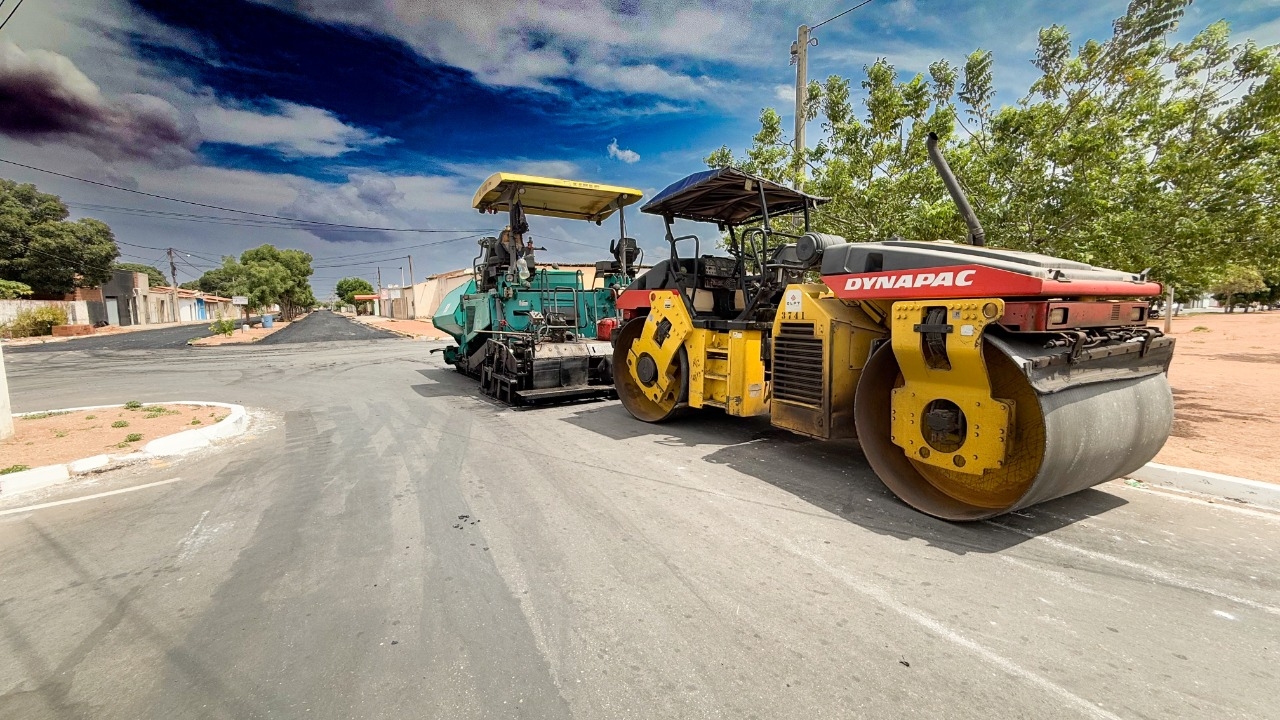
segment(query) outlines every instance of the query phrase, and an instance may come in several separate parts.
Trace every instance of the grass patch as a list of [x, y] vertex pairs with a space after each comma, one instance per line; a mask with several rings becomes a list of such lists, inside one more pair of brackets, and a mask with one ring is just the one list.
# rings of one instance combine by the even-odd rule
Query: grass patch
[[129, 443], [136, 442], [140, 441], [144, 436], [140, 433], [132, 433], [127, 435], [124, 442]]
[[121, 428], [128, 427], [129, 425], [128, 421], [122, 420], [118, 420], [112, 423], [112, 428]]
[[57, 430], [53, 432], [55, 438], [62, 438], [66, 437], [69, 433], [69, 431], [63, 430]]
[[96, 419], [96, 415], [88, 415], [84, 418], [87, 420], [91, 420]]
[[149, 406], [141, 408], [141, 410], [146, 413], [145, 418], [152, 419], [167, 415], [173, 415], [180, 414], [179, 411], [167, 409], [161, 406]]
[[31, 468], [27, 465], [15, 464], [0, 470], [0, 475], [5, 475], [25, 471]]
[[1211, 332], [1211, 328], [1204, 326], [1195, 326], [1190, 332]]
[[115, 447], [120, 448], [126, 448], [130, 447], [129, 442], [127, 441], [123, 441], [116, 444]]
[[41, 412], [23, 416], [23, 419], [32, 420], [36, 420], [69, 414], [70, 411], [51, 411], [47, 412]]
[[125, 403], [123, 408], [130, 410], [136, 410], [143, 407], [141, 402], [134, 400]]
[[190, 424], [193, 425], [201, 425], [202, 421], [201, 420], [197, 418], [193, 418]]

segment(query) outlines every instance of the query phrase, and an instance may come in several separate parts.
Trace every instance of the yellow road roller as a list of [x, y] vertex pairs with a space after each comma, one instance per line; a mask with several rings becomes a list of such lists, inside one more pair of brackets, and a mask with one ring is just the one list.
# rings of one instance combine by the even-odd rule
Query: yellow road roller
[[[1122, 477], [1154, 458], [1171, 432], [1174, 406], [1166, 375], [1175, 342], [1148, 324], [1149, 298], [1160, 295], [1161, 286], [1139, 275], [1048, 256], [986, 247], [984, 232], [931, 135], [928, 152], [969, 229], [968, 243], [891, 241], [850, 243], [842, 237], [810, 231], [810, 213], [826, 201], [734, 169], [707, 170], [687, 177], [659, 192], [641, 211], [663, 217], [671, 255], [635, 279], [617, 300], [624, 322], [613, 334], [613, 379], [622, 405], [639, 421], [662, 422], [688, 412], [716, 408], [734, 416], [768, 416], [774, 426], [820, 440], [856, 438], [876, 475], [903, 501], [922, 512], [954, 522], [988, 518]], [[677, 220], [715, 223], [726, 236], [727, 256], [701, 254], [701, 239], [673, 231]]]

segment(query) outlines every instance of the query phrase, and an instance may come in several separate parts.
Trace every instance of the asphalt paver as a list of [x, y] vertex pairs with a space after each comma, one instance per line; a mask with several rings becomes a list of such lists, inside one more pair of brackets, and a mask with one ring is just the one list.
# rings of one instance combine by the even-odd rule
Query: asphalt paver
[[33, 496], [0, 499], [0, 718], [854, 718], [1280, 718], [1276, 670], [1280, 663], [1280, 520], [1277, 514], [1114, 482], [989, 522], [953, 525], [918, 514], [894, 499], [874, 477], [854, 442], [816, 443], [774, 429], [766, 422], [700, 412], [663, 426], [637, 423], [614, 401], [525, 410], [496, 406], [419, 341], [293, 343], [246, 352], [62, 353], [6, 357], [15, 411], [118, 402], [134, 397], [220, 400], [254, 407], [251, 432], [226, 447], [167, 462], [91, 476]]

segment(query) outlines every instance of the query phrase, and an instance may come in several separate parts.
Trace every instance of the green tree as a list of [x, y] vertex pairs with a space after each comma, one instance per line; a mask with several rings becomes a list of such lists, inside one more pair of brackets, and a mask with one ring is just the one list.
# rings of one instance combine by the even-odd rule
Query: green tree
[[203, 292], [225, 297], [229, 297], [235, 293], [235, 285], [239, 276], [243, 271], [236, 259], [231, 256], [223, 256], [223, 267], [209, 270], [203, 273], [200, 278], [195, 281], [193, 289], [197, 289]]
[[358, 294], [372, 294], [374, 290], [373, 286], [367, 280], [357, 277], [347, 277], [339, 280], [336, 284], [335, 289], [335, 293], [345, 305], [354, 305], [355, 301], [354, 296]]
[[1211, 290], [1215, 296], [1224, 306], [1227, 312], [1233, 312], [1235, 304], [1242, 300], [1248, 301], [1248, 296], [1268, 289], [1261, 272], [1257, 268], [1237, 265], [1229, 265], [1220, 279], [1212, 286]]
[[56, 195], [39, 192], [34, 185], [0, 179], [0, 279], [21, 282], [31, 287], [37, 295], [65, 295], [78, 287], [93, 287], [109, 281], [112, 271], [112, 264], [119, 252], [110, 229], [104, 222], [89, 218], [69, 222], [67, 208]]
[[113, 264], [113, 269], [146, 274], [148, 278], [149, 285], [153, 287], [160, 286], [168, 286], [169, 282], [165, 277], [161, 271], [153, 266], [136, 263], [118, 263]]
[[0, 280], [0, 299], [17, 299], [31, 295], [33, 291], [31, 287], [23, 283], [14, 281], [4, 280]]
[[[850, 80], [834, 75], [809, 95], [822, 128], [815, 147], [800, 154], [812, 173], [805, 190], [833, 199], [815, 215], [818, 229], [859, 241], [903, 237], [914, 240], [963, 239], [966, 228], [928, 161], [923, 142], [926, 132], [937, 132], [947, 158], [964, 186], [993, 246], [1039, 252], [1132, 271], [1151, 267], [1151, 276], [1180, 288], [1207, 288], [1232, 265], [1280, 268], [1280, 65], [1275, 48], [1232, 42], [1226, 21], [1214, 22], [1184, 43], [1171, 40], [1190, 0], [1133, 0], [1108, 39], [1077, 42], [1059, 24], [1041, 29], [1033, 63], [1040, 74], [1017, 102], [995, 109], [991, 52], [977, 50], [958, 68], [941, 59], [928, 72], [905, 79], [883, 58], [863, 69], [861, 109], [851, 103]], [[744, 158], [724, 145], [705, 159], [710, 166], [734, 165], [773, 179], [784, 179], [792, 152], [776, 112], [768, 108]]]
[[251, 306], [262, 308], [279, 303], [284, 320], [292, 319], [301, 311], [314, 306], [316, 302], [310, 286], [309, 279], [313, 271], [311, 267], [312, 255], [296, 249], [281, 250], [268, 244], [243, 252], [239, 262], [246, 270], [243, 281], [246, 292], [240, 293], [249, 296]]

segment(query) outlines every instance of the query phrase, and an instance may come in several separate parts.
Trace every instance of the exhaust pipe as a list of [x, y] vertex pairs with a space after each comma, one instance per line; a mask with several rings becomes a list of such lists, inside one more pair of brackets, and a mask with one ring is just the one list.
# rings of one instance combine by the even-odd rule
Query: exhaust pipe
[[970, 241], [971, 245], [980, 247], [985, 245], [985, 233], [963, 191], [945, 159], [937, 148], [938, 138], [937, 133], [929, 132], [926, 143], [930, 161], [934, 166], [970, 230]]

